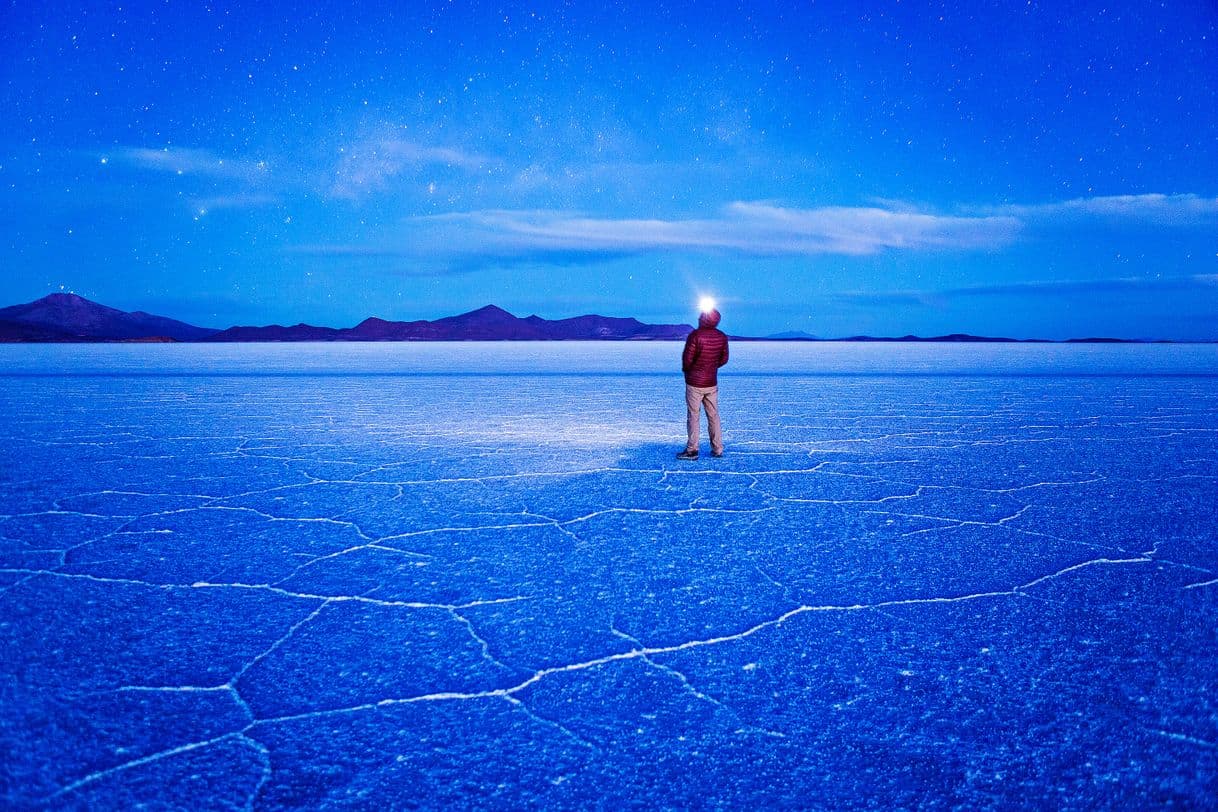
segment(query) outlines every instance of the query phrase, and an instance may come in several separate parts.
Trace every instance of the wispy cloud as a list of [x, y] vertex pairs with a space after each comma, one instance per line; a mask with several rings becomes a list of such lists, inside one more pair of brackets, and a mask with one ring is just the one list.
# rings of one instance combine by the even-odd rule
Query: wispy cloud
[[103, 156], [104, 162], [112, 161], [147, 170], [172, 174], [236, 180], [248, 183], [255, 183], [267, 179], [271, 170], [266, 161], [255, 161], [226, 158], [208, 150], [176, 147], [158, 149], [134, 147], [128, 147], [116, 150]]
[[492, 210], [407, 219], [400, 233], [378, 245], [309, 245], [292, 248], [293, 253], [376, 262], [396, 272], [431, 275], [469, 272], [488, 267], [538, 262], [554, 265], [584, 264], [649, 253], [728, 253], [751, 256], [779, 256], [827, 254], [870, 254], [886, 250], [980, 249], [1003, 245], [1013, 239], [1019, 225], [1009, 218], [960, 218], [865, 209], [830, 208], [809, 210], [783, 208], [761, 203], [737, 203], [725, 208], [717, 217], [701, 219], [624, 218], [618, 219], [589, 217], [568, 212]]
[[885, 250], [989, 249], [1006, 245], [1015, 239], [1020, 229], [1020, 221], [1007, 215], [967, 216], [950, 216], [933, 213], [877, 207], [829, 207], [806, 209], [780, 207], [764, 203], [737, 202], [728, 207], [725, 224], [734, 224], [742, 233], [751, 247], [758, 248], [773, 240], [787, 253], [873, 254]]
[[493, 249], [461, 243], [445, 243], [445, 238], [453, 233], [437, 231], [426, 235], [421, 234], [405, 246], [377, 246], [357, 244], [307, 244], [285, 247], [286, 254], [335, 260], [356, 267], [378, 268], [398, 275], [431, 277], [450, 276], [475, 272], [490, 267], [506, 267], [532, 262], [540, 262], [553, 267], [572, 266], [585, 267], [629, 256], [630, 252], [589, 252], [554, 249], [525, 251], [504, 246]]
[[1017, 294], [1084, 294], [1131, 291], [1136, 292], [1155, 290], [1195, 290], [1208, 281], [1205, 275], [1156, 276], [1142, 277], [1116, 277], [1087, 280], [1061, 280], [1018, 282], [958, 288], [948, 291], [948, 295], [969, 296], [983, 296]]
[[1052, 280], [1028, 281], [959, 287], [940, 290], [846, 291], [838, 294], [840, 298], [859, 304], [881, 306], [911, 304], [940, 308], [953, 299], [975, 297], [1030, 296], [1042, 297], [1051, 296], [1076, 297], [1112, 293], [1137, 293], [1199, 291], [1218, 285], [1218, 274], [1197, 274], [1169, 277], [1114, 277], [1084, 280]]
[[[491, 210], [414, 218], [406, 222], [403, 248], [374, 248], [375, 253], [460, 258], [482, 257], [486, 263], [577, 255], [593, 258], [597, 256], [671, 252], [726, 252], [756, 256], [839, 254], [864, 255], [889, 250], [974, 250], [1004, 246], [1016, 237], [1020, 224], [1012, 217], [958, 217], [874, 208], [831, 207], [801, 210], [754, 202], [737, 202], [726, 207], [715, 217], [701, 219], [599, 218], [554, 211]], [[370, 249], [360, 246], [313, 246], [308, 253], [366, 255]]]
[[432, 167], [449, 168], [471, 174], [492, 163], [490, 158], [451, 147], [431, 146], [396, 138], [368, 140], [343, 149], [341, 158], [335, 170], [330, 192], [335, 198], [354, 199], [386, 190], [398, 176]]
[[1027, 221], [1072, 223], [1082, 220], [1109, 220], [1138, 221], [1162, 225], [1195, 225], [1201, 223], [1218, 221], [1218, 199], [1191, 194], [1141, 194], [1136, 195], [1102, 196], [1039, 204], [980, 207], [972, 210], [973, 214], [992, 216], [1011, 216]]
[[270, 194], [254, 193], [238, 193], [229, 195], [220, 195], [191, 199], [190, 203], [193, 209], [200, 213], [229, 209], [249, 209], [276, 205], [281, 202], [280, 198]]

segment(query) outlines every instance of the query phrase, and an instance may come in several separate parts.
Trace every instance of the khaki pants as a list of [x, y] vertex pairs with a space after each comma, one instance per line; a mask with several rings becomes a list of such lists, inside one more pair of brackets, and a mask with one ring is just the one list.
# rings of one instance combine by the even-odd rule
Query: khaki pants
[[717, 403], [718, 387], [696, 387], [686, 384], [687, 430], [688, 435], [686, 451], [697, 452], [699, 444], [700, 409], [704, 408], [707, 416], [708, 432], [713, 453], [722, 454], [724, 447], [722, 442], [720, 421]]

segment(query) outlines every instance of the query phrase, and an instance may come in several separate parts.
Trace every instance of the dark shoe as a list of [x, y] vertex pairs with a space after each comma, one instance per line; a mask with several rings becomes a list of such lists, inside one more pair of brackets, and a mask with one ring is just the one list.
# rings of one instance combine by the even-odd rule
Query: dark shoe
[[724, 456], [724, 452], [714, 452], [713, 451], [712, 456], [716, 458], [720, 458]]
[[700, 457], [698, 451], [684, 450], [676, 454], [676, 458], [684, 460], [696, 460]]

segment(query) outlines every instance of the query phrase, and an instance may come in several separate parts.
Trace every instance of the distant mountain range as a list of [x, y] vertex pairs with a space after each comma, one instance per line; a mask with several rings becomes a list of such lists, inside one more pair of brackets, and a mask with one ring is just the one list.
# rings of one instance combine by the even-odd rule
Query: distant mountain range
[[[333, 328], [299, 324], [292, 326], [236, 326], [221, 330], [201, 327], [140, 311], [127, 312], [111, 308], [70, 293], [56, 293], [26, 304], [0, 308], [0, 343], [93, 342], [294, 342], [317, 341], [436, 341], [683, 340], [694, 327], [683, 324], [648, 325], [635, 319], [589, 315], [551, 321], [534, 315], [520, 318], [492, 304], [460, 315], [429, 321], [394, 322], [372, 317], [351, 328]], [[754, 338], [734, 336], [736, 340], [942, 342], [1014, 342], [1019, 340], [958, 334], [930, 337], [907, 336], [895, 337], [856, 336], [839, 339], [822, 339], [800, 331]], [[1070, 339], [1082, 343], [1143, 343], [1110, 338]]]
[[615, 318], [593, 315], [551, 321], [534, 315], [522, 319], [492, 304], [464, 314], [427, 321], [395, 322], [371, 317], [350, 328], [327, 328], [301, 324], [289, 327], [275, 325], [263, 327], [233, 327], [214, 333], [203, 340], [215, 342], [316, 341], [385, 341], [552, 340], [681, 340], [693, 329], [688, 325], [649, 325], [632, 318]]
[[74, 294], [56, 293], [30, 303], [0, 309], [0, 342], [102, 342], [125, 341], [224, 342], [379, 341], [560, 340], [682, 340], [693, 328], [688, 325], [649, 325], [632, 318], [616, 318], [593, 315], [550, 321], [534, 315], [521, 318], [492, 305], [463, 314], [430, 321], [393, 322], [371, 317], [350, 328], [332, 328], [300, 324], [292, 326], [236, 326], [221, 330], [201, 327], [141, 312], [129, 313], [92, 302]]

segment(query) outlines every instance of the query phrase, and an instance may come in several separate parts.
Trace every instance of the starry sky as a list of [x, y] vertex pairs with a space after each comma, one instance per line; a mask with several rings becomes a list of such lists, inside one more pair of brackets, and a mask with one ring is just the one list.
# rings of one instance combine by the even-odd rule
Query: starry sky
[[699, 295], [716, 296], [727, 332], [741, 336], [800, 331], [820, 336], [968, 333], [1017, 337], [1218, 338], [1218, 4], [1210, 0], [1080, 2], [666, 2], [261, 2], [13, 2], [0, 9], [0, 306], [64, 290], [125, 310], [143, 310], [206, 326], [305, 322], [342, 328], [371, 315], [398, 320], [442, 317], [494, 303], [516, 314], [558, 318], [593, 313], [664, 323], [694, 322]]

